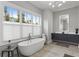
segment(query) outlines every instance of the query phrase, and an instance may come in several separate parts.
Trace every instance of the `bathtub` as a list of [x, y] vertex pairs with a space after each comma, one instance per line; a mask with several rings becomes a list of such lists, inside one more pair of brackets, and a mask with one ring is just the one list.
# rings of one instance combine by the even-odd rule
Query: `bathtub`
[[21, 54], [25, 56], [30, 56], [38, 51], [43, 48], [45, 42], [45, 38], [35, 38], [37, 39], [33, 39], [26, 41], [24, 41], [19, 43], [18, 46], [19, 49]]

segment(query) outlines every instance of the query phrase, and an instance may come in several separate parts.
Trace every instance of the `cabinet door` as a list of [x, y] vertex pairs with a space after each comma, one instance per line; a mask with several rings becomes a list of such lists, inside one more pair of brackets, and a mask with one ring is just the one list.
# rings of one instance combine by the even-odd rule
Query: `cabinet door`
[[79, 41], [79, 35], [72, 35], [72, 36], [70, 40], [71, 42], [78, 43]]

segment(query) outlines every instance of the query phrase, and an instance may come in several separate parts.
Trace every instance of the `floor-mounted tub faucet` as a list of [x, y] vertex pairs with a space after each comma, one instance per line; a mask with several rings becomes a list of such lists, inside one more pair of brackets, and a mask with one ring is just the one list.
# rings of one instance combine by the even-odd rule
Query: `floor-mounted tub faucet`
[[31, 34], [29, 32], [28, 40], [31, 40]]

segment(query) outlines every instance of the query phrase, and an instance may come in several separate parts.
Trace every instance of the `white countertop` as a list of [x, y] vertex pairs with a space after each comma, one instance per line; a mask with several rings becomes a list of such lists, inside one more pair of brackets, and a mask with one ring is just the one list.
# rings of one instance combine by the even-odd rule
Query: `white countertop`
[[[79, 35], [79, 33], [77, 34], [76, 34], [73, 32], [69, 32], [67, 33], [63, 33], [66, 34], [70, 34]], [[62, 34], [62, 32], [56, 32], [54, 33], [58, 33]]]

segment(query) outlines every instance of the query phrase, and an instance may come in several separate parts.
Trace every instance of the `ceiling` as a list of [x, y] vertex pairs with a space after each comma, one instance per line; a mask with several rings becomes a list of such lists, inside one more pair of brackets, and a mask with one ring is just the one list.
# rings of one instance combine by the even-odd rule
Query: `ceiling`
[[66, 3], [62, 3], [64, 4], [62, 6], [53, 8], [49, 6], [49, 2], [54, 2], [52, 1], [21, 1], [23, 2], [17, 1], [13, 2], [13, 1], [11, 2], [17, 4], [21, 6], [21, 5], [25, 7], [27, 7], [25, 5], [29, 6], [28, 5], [27, 3], [28, 3], [37, 8], [41, 10], [46, 10], [46, 9], [50, 10], [54, 12], [59, 11], [70, 8], [74, 7], [79, 6], [79, 1], [66, 1]]
[[29, 3], [30, 3], [36, 7], [42, 9], [40, 10], [44, 10], [48, 9], [53, 11], [53, 12], [62, 10], [70, 8], [75, 7], [79, 5], [79, 1], [65, 1], [67, 2], [62, 5], [62, 6], [54, 8], [53, 8], [49, 6], [49, 2], [53, 2], [51, 1], [29, 1]]

